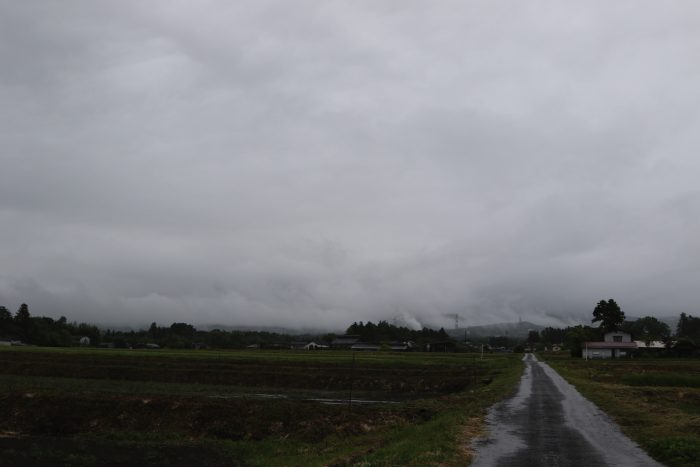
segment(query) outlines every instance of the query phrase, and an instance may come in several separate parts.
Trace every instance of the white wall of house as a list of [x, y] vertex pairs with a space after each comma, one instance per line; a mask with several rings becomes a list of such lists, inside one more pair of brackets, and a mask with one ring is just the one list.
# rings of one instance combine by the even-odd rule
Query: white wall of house
[[615, 358], [627, 357], [632, 350], [626, 349], [617, 349], [595, 348], [584, 349], [582, 353], [583, 359], [608, 359], [613, 358], [613, 351]]
[[583, 359], [607, 359], [612, 358], [612, 349], [583, 349]]
[[627, 333], [623, 332], [609, 332], [604, 334], [604, 342], [632, 342], [631, 335]]

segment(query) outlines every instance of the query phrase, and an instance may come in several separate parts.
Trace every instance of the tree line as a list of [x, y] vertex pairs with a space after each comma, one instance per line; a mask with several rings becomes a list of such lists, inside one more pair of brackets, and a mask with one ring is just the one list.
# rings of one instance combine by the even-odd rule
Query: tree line
[[[93, 324], [70, 322], [63, 315], [59, 319], [31, 316], [28, 304], [22, 304], [14, 315], [4, 306], [0, 306], [0, 339], [13, 339], [29, 344], [44, 346], [64, 346], [77, 345], [82, 337], [88, 337], [90, 345], [107, 345], [117, 347], [129, 347], [150, 344], [171, 348], [209, 347], [226, 349], [242, 348], [250, 346], [275, 347], [286, 347], [296, 341], [312, 341], [329, 344], [338, 336], [334, 333], [297, 335], [263, 331], [223, 330], [200, 330], [187, 323], [174, 322], [169, 326], [160, 326], [155, 322], [147, 329], [125, 331], [109, 329], [103, 330]], [[579, 355], [584, 342], [602, 340], [604, 333], [611, 330], [620, 330], [630, 333], [634, 339], [647, 342], [662, 341], [682, 352], [693, 353], [700, 345], [700, 318], [681, 312], [675, 331], [655, 317], [647, 316], [632, 321], [626, 319], [624, 312], [613, 299], [599, 301], [593, 311], [592, 324], [598, 323], [598, 327], [580, 325], [563, 328], [547, 327], [539, 331], [530, 331], [526, 340], [505, 336], [490, 336], [479, 342], [494, 348], [541, 348], [562, 345], [571, 351], [572, 355]], [[375, 324], [371, 322], [354, 322], [346, 330], [346, 334], [358, 336], [361, 341], [375, 343], [398, 341], [412, 341], [419, 345], [432, 342], [452, 340], [443, 328], [436, 330], [428, 328], [417, 330], [395, 325], [383, 320]]]
[[43, 346], [69, 346], [76, 343], [82, 337], [87, 337], [95, 344], [100, 343], [101, 331], [97, 326], [85, 323], [68, 322], [65, 316], [61, 316], [58, 320], [48, 317], [34, 317], [30, 314], [28, 304], [22, 303], [14, 316], [5, 306], [0, 306], [0, 337]]
[[446, 341], [451, 339], [443, 328], [436, 330], [425, 327], [419, 330], [414, 330], [404, 326], [397, 326], [381, 319], [377, 324], [370, 322], [355, 322], [346, 329], [346, 335], [356, 335], [364, 342], [376, 343], [396, 341], [401, 342], [412, 341], [416, 343], [420, 343], [434, 341]]
[[[28, 305], [22, 303], [14, 317], [6, 307], [0, 305], [0, 338], [15, 340], [28, 344], [43, 346], [63, 346], [78, 345], [81, 338], [88, 337], [90, 345], [101, 345], [119, 348], [135, 347], [155, 344], [161, 347], [176, 348], [208, 347], [226, 349], [244, 348], [249, 346], [272, 347], [288, 347], [295, 341], [312, 341], [329, 344], [338, 336], [334, 333], [293, 335], [275, 332], [244, 330], [199, 330], [189, 323], [175, 322], [168, 326], [161, 326], [154, 322], [146, 329], [128, 331], [111, 329], [102, 330], [93, 324], [69, 322], [62, 315], [58, 320], [48, 317], [31, 316]], [[436, 330], [425, 328], [421, 330], [413, 330], [381, 321], [377, 324], [358, 322], [354, 323], [347, 328], [346, 333], [357, 335], [364, 342], [412, 341], [420, 343], [451, 340], [444, 329]]]

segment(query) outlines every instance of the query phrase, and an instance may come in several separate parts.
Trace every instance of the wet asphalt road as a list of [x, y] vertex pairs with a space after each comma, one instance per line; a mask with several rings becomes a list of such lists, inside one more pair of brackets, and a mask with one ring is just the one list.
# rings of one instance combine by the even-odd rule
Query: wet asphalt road
[[526, 368], [516, 396], [492, 407], [487, 418], [490, 434], [474, 443], [476, 454], [473, 467], [518, 467], [561, 466], [612, 467], [661, 466], [624, 435], [610, 418], [578, 392], [545, 363], [538, 361], [531, 353], [524, 357]]

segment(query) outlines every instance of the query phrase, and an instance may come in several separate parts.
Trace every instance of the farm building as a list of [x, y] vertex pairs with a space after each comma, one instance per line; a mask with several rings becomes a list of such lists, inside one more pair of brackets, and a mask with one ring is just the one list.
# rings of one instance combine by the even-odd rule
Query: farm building
[[350, 349], [354, 345], [360, 341], [360, 335], [342, 335], [344, 336], [339, 336], [332, 341], [330, 345], [332, 349]]
[[454, 352], [456, 349], [456, 342], [452, 341], [436, 341], [426, 344], [425, 349], [428, 352]]
[[398, 342], [391, 342], [389, 345], [389, 349], [393, 351], [407, 351], [412, 350], [415, 346], [415, 344], [411, 341], [400, 342], [396, 341]]
[[307, 341], [297, 341], [290, 344], [290, 348], [293, 350], [320, 350], [327, 349], [329, 346], [322, 344], [318, 344], [312, 341], [311, 342]]
[[648, 341], [650, 342], [636, 340], [634, 341], [637, 345], [638, 349], [666, 349], [666, 344], [662, 341]]
[[351, 350], [358, 351], [376, 351], [380, 350], [381, 346], [376, 344], [367, 343], [361, 342], [357, 342], [351, 346]]
[[631, 356], [633, 352], [637, 349], [637, 344], [633, 342], [629, 333], [618, 331], [606, 333], [602, 342], [585, 342], [582, 351], [582, 357], [585, 359], [604, 359], [626, 357]]

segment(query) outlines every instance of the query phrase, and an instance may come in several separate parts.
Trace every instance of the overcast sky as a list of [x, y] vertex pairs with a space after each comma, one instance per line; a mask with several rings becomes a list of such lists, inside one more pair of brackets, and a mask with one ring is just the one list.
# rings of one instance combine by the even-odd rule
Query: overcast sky
[[614, 297], [629, 316], [700, 313], [700, 4], [695, 1], [328, 1], [0, 1], [0, 303], [14, 311], [25, 301], [33, 314], [100, 323], [189, 323], [343, 329], [353, 321], [387, 319], [410, 325], [454, 326], [449, 314], [461, 314], [460, 325], [522, 320], [554, 325], [589, 321], [597, 300]]

